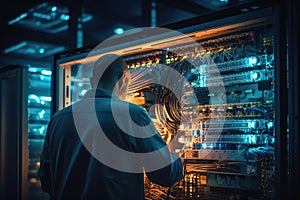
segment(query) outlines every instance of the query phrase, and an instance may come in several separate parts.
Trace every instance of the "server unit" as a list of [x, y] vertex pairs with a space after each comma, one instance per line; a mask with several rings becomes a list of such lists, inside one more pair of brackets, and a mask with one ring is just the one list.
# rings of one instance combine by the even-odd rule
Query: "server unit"
[[116, 36], [100, 44], [95, 48], [88, 47], [56, 55], [55, 60], [56, 67], [54, 71], [54, 112], [72, 104], [80, 99], [90, 87], [89, 80], [94, 62], [102, 55], [109, 53], [116, 53], [124, 58], [130, 70], [132, 79], [126, 100], [144, 107], [148, 111], [161, 135], [168, 142], [176, 140], [175, 152], [184, 160], [185, 171], [184, 178], [177, 184], [171, 188], [164, 188], [151, 183], [145, 177], [145, 191], [147, 199], [224, 199], [239, 199], [243, 198], [274, 199], [275, 155], [275, 133], [276, 95], [275, 91], [277, 63], [278, 50], [275, 49], [275, 42], [274, 7], [261, 5], [256, 7], [252, 6], [245, 12], [239, 10], [233, 17], [226, 12], [218, 14], [218, 19], [213, 15], [205, 16], [197, 20], [186, 21], [179, 23], [180, 30], [170, 30], [174, 25], [160, 29], [146, 28], [137, 32], [128, 33], [123, 36]]

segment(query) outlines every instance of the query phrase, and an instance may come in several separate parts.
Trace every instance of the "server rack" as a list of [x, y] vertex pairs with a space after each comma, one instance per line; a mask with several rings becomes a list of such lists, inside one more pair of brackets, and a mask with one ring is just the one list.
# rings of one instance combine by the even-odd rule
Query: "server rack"
[[28, 190], [27, 199], [42, 199], [46, 200], [50, 198], [46, 193], [42, 192], [39, 178], [37, 174], [40, 164], [40, 157], [42, 150], [48, 124], [50, 120], [51, 112], [51, 103], [52, 99], [51, 94], [51, 77], [52, 73], [49, 69], [37, 66], [28, 66], [28, 98], [27, 102], [28, 110], [28, 129], [27, 133], [28, 151]]
[[[276, 25], [279, 15], [279, 7], [274, 2], [255, 4], [250, 4], [170, 25], [166, 27], [176, 29], [198, 43], [201, 47], [190, 43], [190, 40], [179, 36], [146, 32], [147, 37], [136, 39], [137, 34], [114, 39], [116, 46], [110, 41], [110, 46], [103, 46], [99, 48], [87, 47], [55, 55], [54, 86], [53, 95], [55, 99], [52, 113], [56, 111], [70, 105], [79, 100], [89, 88], [90, 69], [97, 58], [106, 53], [113, 52], [123, 56], [132, 74], [138, 73], [145, 77], [144, 72], [153, 67], [159, 68], [160, 64], [171, 66], [188, 79], [190, 85], [182, 90], [188, 93], [192, 90], [195, 94], [198, 102], [197, 106], [176, 112], [167, 105], [171, 102], [179, 110], [178, 100], [168, 96], [169, 91], [155, 84], [150, 84], [142, 88], [133, 83], [127, 100], [145, 107], [149, 112], [155, 121], [161, 120], [160, 111], [152, 107], [156, 103], [163, 104], [171, 122], [167, 127], [157, 126], [161, 133], [167, 141], [176, 134], [180, 135], [178, 142], [184, 146], [185, 178], [173, 188], [170, 194], [176, 199], [222, 198], [222, 194], [228, 198], [241, 198], [276, 199], [276, 193], [283, 195], [285, 191], [285, 186], [279, 186], [286, 181], [286, 169], [284, 157], [286, 153], [284, 135], [287, 131], [284, 123], [286, 116], [278, 113], [282, 107], [277, 107], [282, 100], [279, 93], [287, 86], [278, 80], [287, 75], [278, 72], [285, 64], [285, 55], [279, 54], [279, 46], [284, 44], [280, 43], [278, 39], [281, 28]], [[145, 180], [147, 198], [165, 198], [168, 191]], [[181, 123], [177, 121], [176, 114], [192, 111], [197, 111], [192, 113], [193, 117], [198, 119], [192, 123]], [[183, 64], [187, 60], [194, 64], [193, 67]], [[280, 173], [274, 174], [278, 169], [284, 170]], [[177, 63], [181, 63], [183, 67], [178, 67]], [[161, 100], [169, 98], [167, 103]]]
[[5, 67], [0, 70], [1, 114], [1, 192], [1, 199], [49, 199], [48, 195], [42, 192], [37, 172], [39, 167], [40, 155], [43, 145], [44, 138], [50, 117], [51, 98], [50, 93], [51, 71], [47, 68], [19, 65], [14, 66], [9, 66]]
[[28, 170], [26, 167], [28, 157], [27, 152], [27, 139], [24, 133], [27, 129], [27, 87], [28, 85], [26, 81], [28, 76], [26, 68], [18, 66], [8, 66], [10, 67], [0, 69], [0, 81], [1, 105], [0, 110], [1, 114], [0, 118], [1, 122], [0, 127], [1, 132], [0, 137], [1, 144], [0, 155], [0, 174], [1, 183], [0, 181], [0, 199], [21, 199], [26, 198], [27, 192], [27, 174]]

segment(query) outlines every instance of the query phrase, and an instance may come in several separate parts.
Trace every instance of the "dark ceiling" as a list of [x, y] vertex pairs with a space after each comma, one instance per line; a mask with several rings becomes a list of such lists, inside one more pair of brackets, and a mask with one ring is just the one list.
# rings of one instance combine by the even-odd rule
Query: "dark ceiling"
[[[186, 19], [206, 14], [218, 10], [227, 8], [233, 5], [249, 2], [249, 0], [162, 0], [75, 0], [77, 1], [67, 0], [54, 1], [26, 0], [22, 1], [12, 0], [8, 0], [5, 5], [1, 5], [4, 12], [1, 12], [1, 57], [0, 67], [12, 64], [35, 64], [50, 65], [54, 54], [64, 51], [70, 50], [78, 47], [95, 45], [115, 34], [114, 29], [118, 27], [122, 27], [126, 30], [130, 30], [135, 28], [155, 26], [160, 27]], [[76, 35], [77, 31], [75, 27], [77, 16], [81, 11], [82, 17], [82, 35], [78, 37]], [[68, 14], [70, 17], [68, 21]]]

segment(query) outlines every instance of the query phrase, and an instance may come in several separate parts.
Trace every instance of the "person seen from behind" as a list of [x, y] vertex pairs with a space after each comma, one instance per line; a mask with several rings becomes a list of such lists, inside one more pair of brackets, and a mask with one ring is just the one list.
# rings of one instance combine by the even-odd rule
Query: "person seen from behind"
[[55, 113], [49, 122], [40, 161], [40, 167], [38, 173], [43, 191], [49, 193], [51, 199], [88, 199], [119, 200], [123, 199], [134, 200], [145, 200], [144, 187], [144, 174], [152, 182], [165, 187], [170, 187], [182, 179], [183, 167], [181, 159], [169, 150], [165, 141], [154, 126], [148, 113], [143, 107], [124, 101], [130, 79], [130, 72], [124, 61], [120, 56], [113, 54], [108, 54], [99, 58], [95, 64], [90, 82], [92, 88], [87, 91], [81, 100]]

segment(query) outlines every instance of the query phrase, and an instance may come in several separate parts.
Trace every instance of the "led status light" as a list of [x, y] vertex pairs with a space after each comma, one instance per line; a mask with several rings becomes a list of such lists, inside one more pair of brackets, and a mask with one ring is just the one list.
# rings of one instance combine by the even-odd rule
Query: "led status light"
[[257, 64], [258, 60], [257, 57], [253, 56], [254, 57], [250, 57], [248, 61], [249, 62], [249, 66], [253, 66]]
[[259, 78], [260, 76], [259, 72], [255, 72], [253, 73], [252, 74], [252, 79], [255, 80]]

